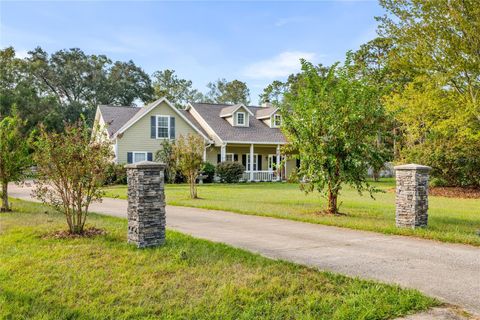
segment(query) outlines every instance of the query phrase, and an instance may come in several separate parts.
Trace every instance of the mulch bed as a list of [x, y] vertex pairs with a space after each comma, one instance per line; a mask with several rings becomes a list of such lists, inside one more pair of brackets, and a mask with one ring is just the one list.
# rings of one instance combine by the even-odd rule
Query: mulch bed
[[[476, 199], [480, 199], [480, 189], [474, 188], [449, 187], [448, 187], [429, 187], [429, 195], [434, 196], [453, 198]], [[392, 188], [387, 190], [387, 192], [394, 193], [396, 189]]]
[[49, 233], [43, 236], [42, 237], [42, 238], [47, 239], [66, 239], [85, 238], [89, 238], [106, 234], [106, 230], [100, 229], [93, 227], [87, 227], [89, 228], [85, 228], [82, 234], [71, 233], [70, 231], [66, 230], [60, 230]]
[[433, 188], [429, 188], [429, 194], [435, 196], [439, 196], [453, 198], [480, 199], [480, 189], [471, 188], [451, 187], [431, 187]]

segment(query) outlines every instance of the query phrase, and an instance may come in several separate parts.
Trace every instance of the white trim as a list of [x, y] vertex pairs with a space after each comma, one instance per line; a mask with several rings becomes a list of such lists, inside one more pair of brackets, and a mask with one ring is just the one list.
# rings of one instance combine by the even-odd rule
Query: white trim
[[210, 141], [211, 140], [207, 137], [190, 121], [176, 108], [164, 97], [159, 99], [147, 106], [142, 107], [147, 108], [143, 113], [136, 118], [134, 117], [139, 114], [138, 113], [135, 115], [123, 126], [114, 134], [114, 138], [115, 137], [119, 134], [124, 132], [128, 129], [134, 124], [142, 118], [157, 106], [164, 102], [172, 109], [198, 133], [204, 138], [208, 141]]
[[[277, 128], [281, 127], [283, 120], [283, 119], [282, 115], [278, 114], [273, 114], [271, 117], [271, 124], [272, 128]], [[278, 126], [276, 123], [276, 119], [274, 118], [279, 117], [280, 117], [280, 123]]]
[[[171, 116], [167, 115], [155, 115], [155, 122], [156, 120], [155, 127], [155, 134], [156, 132], [155, 138], [158, 139], [172, 139], [170, 133], [170, 127], [171, 129], [170, 123], [171, 119], [170, 121]], [[158, 127], [158, 122], [159, 118], [167, 118], [167, 137], [159, 137], [158, 133], [159, 125]]]
[[260, 116], [261, 117], [256, 117], [256, 119], [261, 120], [269, 118], [280, 109], [278, 107], [276, 108], [271, 112], [266, 115]]
[[[130, 151], [132, 154], [132, 163], [136, 163], [135, 158], [135, 154], [142, 154], [142, 152], [145, 156], [145, 160], [143, 161], [147, 161], [148, 159], [148, 152], [146, 151]], [[152, 154], [153, 156], [153, 153]]]
[[[236, 108], [229, 112], [228, 114], [220, 114], [220, 117], [223, 118], [233, 116], [233, 115], [238, 109], [243, 107], [251, 116], [254, 116], [253, 112], [247, 108], [244, 104], [238, 104]], [[227, 108], [229, 107], [224, 107]], [[221, 113], [221, 111], [219, 112]]]
[[[246, 126], [247, 124], [247, 116], [245, 112], [236, 112], [235, 115], [235, 125], [238, 126]], [[238, 117], [239, 115], [243, 115], [243, 123], [239, 123], [238, 121]]]
[[[189, 111], [190, 108], [195, 112], [191, 113], [194, 118], [198, 121], [200, 122], [200, 124], [209, 129], [213, 134], [220, 142], [221, 144], [225, 143], [223, 141], [213, 129], [198, 112], [193, 106], [191, 103], [188, 103], [188, 104], [185, 110], [188, 111]], [[203, 128], [207, 131], [209, 131], [205, 129], [206, 128]], [[209, 141], [211, 141], [210, 138]]]
[[264, 142], [246, 141], [224, 141], [224, 143], [228, 143], [230, 144], [234, 143], [239, 144], [264, 144], [279, 145], [277, 144], [284, 145], [288, 143], [286, 142], [277, 142], [279, 141]]
[[228, 162], [227, 156], [228, 157], [230, 154], [231, 158], [231, 162], [232, 162], [236, 161], [234, 159], [234, 155], [236, 154], [232, 153], [227, 153], [226, 151], [225, 156], [225, 162]]

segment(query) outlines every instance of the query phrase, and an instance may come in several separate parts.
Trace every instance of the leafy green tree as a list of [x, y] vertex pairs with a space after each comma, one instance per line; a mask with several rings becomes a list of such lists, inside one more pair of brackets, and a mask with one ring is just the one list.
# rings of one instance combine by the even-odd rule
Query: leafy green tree
[[88, 214], [90, 204], [95, 201], [100, 201], [103, 194], [102, 187], [109, 165], [113, 158], [111, 143], [109, 139], [91, 139], [92, 131], [83, 120], [72, 124], [67, 124], [63, 133], [48, 132], [41, 126], [38, 138], [33, 144], [34, 150], [34, 160], [37, 165], [37, 181], [34, 191], [34, 195], [43, 202], [51, 206], [58, 211], [64, 214], [69, 228], [69, 232], [82, 235]]
[[21, 130], [24, 135], [27, 135], [42, 121], [49, 130], [60, 130], [62, 125], [61, 116], [59, 112], [58, 104], [54, 97], [45, 94], [39, 91], [35, 84], [35, 80], [29, 72], [27, 61], [15, 57], [15, 51], [11, 46], [0, 51], [0, 117], [18, 115], [21, 119], [25, 120]]
[[194, 199], [198, 198], [196, 180], [201, 172], [203, 164], [203, 158], [204, 142], [202, 138], [195, 134], [189, 134], [185, 136], [181, 135], [175, 142], [172, 149], [175, 162], [175, 166], [179, 172], [185, 176], [190, 187], [190, 197]]
[[17, 115], [13, 117], [4, 117], [0, 122], [0, 181], [2, 185], [2, 204], [0, 211], [10, 211], [10, 208], [8, 200], [8, 183], [10, 182], [19, 181], [24, 178], [25, 171], [31, 163], [27, 142], [24, 135], [22, 134], [21, 129], [25, 122], [21, 120]]
[[71, 121], [77, 121], [81, 115], [85, 115], [89, 123], [93, 123], [93, 118], [97, 105], [104, 104], [111, 104], [132, 105], [136, 99], [146, 102], [151, 100], [153, 91], [149, 76], [131, 61], [127, 63], [119, 62], [112, 63], [110, 59], [103, 55], [88, 55], [78, 48], [58, 51], [49, 56], [45, 51], [38, 47], [34, 50], [29, 52], [30, 56], [27, 60], [31, 73], [35, 78], [37, 87], [43, 92], [55, 97], [62, 108], [62, 114], [66, 114], [72, 117]]
[[178, 78], [174, 70], [167, 69], [162, 71], [156, 71], [153, 75], [153, 86], [155, 98], [160, 98], [165, 97], [177, 107], [179, 108], [183, 107], [190, 102], [200, 102], [204, 100], [203, 94], [192, 87], [192, 81], [184, 79]]
[[301, 188], [308, 193], [317, 190], [324, 193], [328, 196], [328, 213], [338, 214], [338, 197], [344, 184], [351, 185], [360, 192], [366, 190], [372, 194], [375, 190], [367, 183], [367, 174], [368, 168], [372, 162], [382, 161], [382, 154], [376, 147], [374, 142], [379, 129], [378, 120], [384, 116], [384, 110], [379, 101], [378, 91], [373, 87], [363, 82], [350, 68], [350, 62], [348, 58], [345, 67], [339, 67], [337, 63], [331, 67], [324, 73], [307, 61], [301, 60], [302, 70], [297, 79], [297, 86], [293, 92], [286, 92], [281, 107], [283, 118], [282, 127], [289, 143], [286, 148], [286, 152], [295, 152], [296, 156], [300, 161], [300, 167], [297, 172], [299, 179], [303, 181]]
[[405, 70], [411, 78], [386, 99], [388, 107], [395, 112], [401, 134], [400, 161], [422, 162], [433, 167], [433, 175], [445, 184], [461, 186], [480, 186], [478, 158], [480, 158], [480, 56], [480, 7], [475, 0], [426, 1], [410, 0], [384, 0], [379, 1], [388, 13], [380, 19], [380, 35], [393, 41], [393, 48], [388, 66], [389, 70]]
[[211, 82], [206, 86], [210, 89], [206, 96], [206, 101], [214, 103], [235, 104], [242, 103], [246, 105], [250, 104], [250, 92], [245, 82], [234, 80], [229, 82], [224, 79], [219, 79], [215, 82]]
[[174, 142], [166, 139], [161, 142], [161, 148], [156, 152], [155, 156], [155, 160], [164, 164], [165, 164], [165, 177], [168, 183], [175, 183], [176, 181], [177, 171], [175, 157], [173, 150]]

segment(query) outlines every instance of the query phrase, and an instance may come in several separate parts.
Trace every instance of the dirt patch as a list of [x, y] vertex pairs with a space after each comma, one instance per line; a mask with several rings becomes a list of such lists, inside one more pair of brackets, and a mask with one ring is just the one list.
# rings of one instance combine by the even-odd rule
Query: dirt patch
[[60, 230], [48, 233], [41, 237], [44, 239], [66, 239], [85, 238], [89, 238], [106, 234], [106, 230], [100, 229], [93, 227], [89, 227], [84, 229], [83, 233], [79, 234], [73, 233], [67, 230]]
[[[453, 198], [476, 199], [480, 199], [480, 189], [472, 188], [450, 187], [429, 187], [429, 195], [434, 196]], [[391, 188], [386, 191], [390, 193], [395, 193], [396, 189], [395, 188]]]

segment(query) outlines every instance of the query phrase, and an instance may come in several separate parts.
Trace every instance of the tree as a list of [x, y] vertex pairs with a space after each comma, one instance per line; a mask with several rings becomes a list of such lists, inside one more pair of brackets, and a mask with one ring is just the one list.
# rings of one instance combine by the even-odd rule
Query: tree
[[175, 157], [173, 150], [174, 143], [166, 139], [161, 142], [161, 148], [156, 152], [155, 156], [155, 160], [164, 164], [165, 164], [165, 177], [168, 183], [175, 183], [177, 172]]
[[206, 96], [206, 100], [212, 103], [235, 104], [244, 103], [242, 104], [248, 105], [250, 102], [250, 92], [247, 86], [243, 81], [235, 80], [228, 82], [224, 79], [219, 79], [215, 82], [211, 82], [206, 86], [210, 89]]
[[25, 170], [30, 164], [30, 156], [26, 140], [21, 131], [21, 127], [26, 123], [17, 116], [13, 117], [5, 117], [0, 122], [0, 181], [2, 185], [2, 204], [0, 211], [10, 211], [10, 208], [8, 200], [8, 182], [20, 181], [24, 176]]
[[165, 97], [178, 108], [183, 108], [188, 102], [201, 102], [204, 98], [202, 93], [192, 87], [192, 80], [181, 79], [176, 75], [174, 70], [167, 69], [162, 71], [156, 71], [153, 75], [154, 78], [153, 83], [154, 94], [157, 99], [160, 98]]
[[91, 140], [91, 130], [83, 120], [72, 124], [66, 124], [63, 134], [48, 132], [41, 126], [38, 139], [33, 143], [34, 151], [34, 160], [38, 167], [37, 172], [37, 183], [33, 194], [43, 202], [50, 205], [57, 210], [65, 215], [70, 233], [82, 234], [90, 205], [94, 201], [100, 201], [103, 194], [101, 188], [109, 164], [113, 158], [111, 143], [108, 138]]
[[29, 72], [29, 67], [27, 61], [23, 59], [16, 58], [15, 51], [11, 46], [0, 51], [0, 117], [11, 116], [18, 115], [21, 119], [25, 120], [21, 128], [21, 132], [26, 136], [42, 121], [49, 130], [60, 130], [62, 121], [59, 111], [59, 106], [54, 97], [40, 92], [35, 84], [35, 79]]
[[180, 136], [175, 142], [173, 146], [173, 152], [175, 160], [175, 166], [179, 172], [180, 172], [186, 177], [190, 187], [190, 197], [194, 199], [198, 198], [197, 191], [196, 180], [202, 169], [203, 161], [204, 140], [199, 135], [189, 134], [186, 136]]
[[286, 148], [286, 152], [294, 152], [296, 157], [300, 160], [300, 167], [297, 172], [299, 179], [305, 182], [300, 185], [304, 191], [309, 192], [316, 190], [327, 193], [328, 199], [328, 213], [334, 214], [338, 213], [338, 196], [344, 184], [351, 185], [360, 192], [367, 190], [372, 194], [375, 190], [366, 182], [369, 164], [382, 157], [374, 142], [379, 129], [378, 120], [382, 118], [384, 113], [376, 89], [367, 85], [359, 79], [351, 69], [349, 57], [344, 67], [339, 67], [337, 63], [331, 67], [324, 73], [307, 61], [301, 59], [302, 69], [297, 81], [298, 85], [293, 92], [286, 92], [280, 110], [283, 117], [282, 127], [289, 143]]
[[136, 99], [146, 102], [151, 100], [153, 91], [149, 76], [131, 61], [127, 63], [119, 62], [112, 63], [110, 59], [103, 55], [88, 55], [78, 48], [58, 51], [49, 56], [45, 51], [38, 47], [34, 50], [29, 52], [30, 55], [28, 59], [29, 71], [35, 78], [37, 87], [43, 92], [55, 97], [58, 103], [63, 108], [62, 113], [73, 116], [67, 120], [74, 122], [84, 115], [88, 123], [92, 123], [96, 107], [101, 104], [113, 104], [132, 105]]
[[380, 36], [393, 40], [392, 45], [394, 49], [388, 66], [389, 70], [408, 70], [410, 80], [386, 98], [388, 107], [395, 112], [398, 123], [398, 132], [401, 132], [400, 160], [420, 162], [433, 167], [432, 175], [449, 185], [460, 186], [480, 186], [479, 170], [480, 148], [480, 53], [480, 7], [475, 0], [427, 1], [397, 0], [381, 0], [381, 4], [388, 13], [380, 19]]

